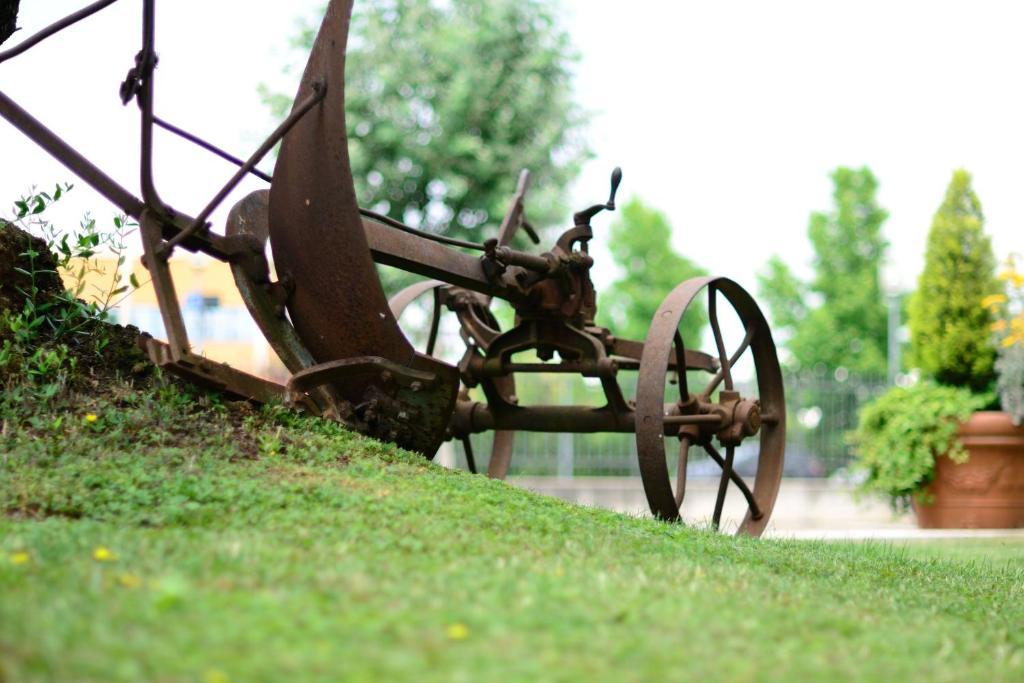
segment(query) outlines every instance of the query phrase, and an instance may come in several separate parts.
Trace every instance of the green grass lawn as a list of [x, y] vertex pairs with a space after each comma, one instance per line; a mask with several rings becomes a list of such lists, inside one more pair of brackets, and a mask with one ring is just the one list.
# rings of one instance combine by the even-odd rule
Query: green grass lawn
[[134, 392], [125, 389], [108, 398], [79, 397], [75, 406], [20, 414], [8, 405], [0, 452], [0, 681], [476, 681], [680, 681], [833, 680], [1024, 681], [1024, 546], [908, 546], [739, 539], [565, 504], [479, 477], [445, 470], [395, 449], [351, 435], [333, 424], [213, 402], [197, 407], [178, 391]]
[[1008, 538], [961, 539], [951, 539], [920, 541], [908, 541], [896, 545], [910, 557], [930, 559], [935, 558], [1006, 569], [1024, 572], [1024, 537], [1016, 536]]

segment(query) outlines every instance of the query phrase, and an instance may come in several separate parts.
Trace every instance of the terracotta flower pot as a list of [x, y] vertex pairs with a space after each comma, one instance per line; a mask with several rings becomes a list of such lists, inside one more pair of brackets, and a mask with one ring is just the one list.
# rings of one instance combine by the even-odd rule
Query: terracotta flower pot
[[936, 458], [935, 479], [925, 489], [929, 503], [913, 502], [920, 528], [1024, 528], [1024, 427], [1014, 427], [1007, 413], [984, 411], [973, 414], [971, 418], [960, 426], [960, 438], [970, 456], [966, 463], [958, 464], [944, 456]]

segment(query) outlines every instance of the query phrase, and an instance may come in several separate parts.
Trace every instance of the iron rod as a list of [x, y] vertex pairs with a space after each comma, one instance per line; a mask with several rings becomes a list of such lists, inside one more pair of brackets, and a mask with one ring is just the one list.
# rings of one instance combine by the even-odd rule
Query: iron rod
[[[729, 368], [734, 367], [736, 363], [749, 346], [754, 335], [754, 327], [750, 326], [747, 331], [743, 341], [737, 350], [729, 360]], [[711, 379], [701, 395], [702, 400], [707, 400], [722, 380], [724, 376], [724, 372], [722, 367]]]
[[0, 91], [0, 115], [85, 182], [128, 215], [138, 220], [141, 216], [144, 208], [143, 201], [128, 191], [45, 126], [3, 93]]
[[723, 421], [719, 415], [712, 413], [710, 414], [686, 415], [668, 415], [664, 417], [664, 424], [676, 426], [685, 425], [714, 424], [719, 424]]
[[359, 211], [361, 215], [412, 235], [443, 244], [479, 251], [485, 251], [485, 245], [453, 238], [440, 234], [414, 228], [389, 217], [369, 209], [360, 208]]
[[717, 300], [718, 289], [713, 285], [708, 289], [709, 295], [709, 319], [712, 329], [721, 365], [720, 371], [723, 375], [727, 392], [733, 390], [733, 384], [728, 357], [725, 348], [720, 326], [717, 316]]
[[441, 298], [441, 292], [440, 288], [435, 287], [432, 291], [433, 306], [430, 331], [426, 348], [426, 355], [433, 356], [439, 330], [442, 303]]
[[470, 438], [467, 434], [462, 440], [468, 470], [473, 474], [477, 474], [477, 468], [471, 442]]
[[[239, 158], [223, 150], [201, 138], [154, 115], [153, 121], [156, 125], [202, 148], [239, 167], [243, 166], [245, 162]], [[271, 176], [256, 168], [252, 168], [250, 173], [267, 182], [272, 182]]]
[[675, 501], [677, 507], [681, 507], [685, 496], [685, 492], [687, 477], [688, 454], [691, 444], [689, 436], [684, 434], [680, 436], [680, 444], [679, 453], [677, 461], [677, 475]]
[[[760, 509], [753, 494], [743, 478], [734, 469], [730, 469], [730, 479], [739, 489], [746, 500], [751, 511], [751, 516], [754, 521], [758, 520], [762, 518], [763, 514]], [[725, 466], [725, 462], [720, 454], [714, 447], [709, 444], [704, 448], [708, 455], [724, 470]]]
[[155, 0], [143, 0], [143, 46], [137, 58], [137, 76], [140, 80], [141, 87], [137, 95], [141, 113], [140, 174], [140, 182], [142, 194], [147, 207], [161, 217], [174, 218], [174, 213], [161, 199], [156, 189], [153, 177], [153, 91], [154, 87], [153, 72], [157, 61], [155, 51]]
[[[712, 521], [714, 527], [718, 529], [720, 525], [721, 517], [728, 488], [728, 484], [732, 476], [735, 451], [733, 446], [726, 447], [726, 454], [722, 470]], [[710, 444], [706, 444], [705, 449], [709, 454], [714, 448]]]
[[307, 113], [324, 98], [328, 89], [325, 84], [318, 82], [313, 84], [314, 93], [297, 105], [288, 117], [283, 121], [215, 196], [187, 228], [181, 231], [164, 244], [162, 250], [162, 257], [167, 258], [176, 246], [205, 226], [210, 215], [236, 186], [291, 129]]
[[685, 349], [681, 335], [677, 328], [674, 334], [675, 366], [681, 401], [685, 402], [690, 399], [688, 385], [688, 379], [686, 375]]
[[118, 0], [99, 0], [49, 25], [22, 41], [17, 45], [0, 53], [0, 64], [23, 53], [37, 44], [57, 33], [96, 13], [117, 1]]

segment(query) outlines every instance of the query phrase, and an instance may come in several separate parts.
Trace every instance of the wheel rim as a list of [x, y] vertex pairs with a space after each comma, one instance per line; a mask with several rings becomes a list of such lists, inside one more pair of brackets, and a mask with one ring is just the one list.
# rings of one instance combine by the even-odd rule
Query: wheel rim
[[[641, 359], [636, 398], [636, 439], [641, 476], [652, 514], [667, 521], [678, 521], [686, 487], [685, 470], [691, 448], [702, 447], [722, 468], [712, 521], [720, 520], [726, 491], [732, 484], [748, 499], [747, 511], [737, 530], [738, 534], [760, 536], [769, 521], [781, 481], [785, 438], [785, 411], [783, 383], [774, 343], [766, 320], [751, 296], [736, 283], [725, 278], [695, 278], [682, 283], [666, 297], [654, 316]], [[683, 372], [679, 383], [680, 391], [707, 400], [719, 386], [732, 385], [731, 366], [749, 354], [753, 360], [760, 413], [757, 466], [752, 489], [732, 468], [736, 444], [725, 447], [724, 457], [717, 449], [712, 438], [680, 438], [677, 466], [677, 487], [673, 489], [666, 461], [666, 442], [676, 437], [666, 435], [666, 406], [676, 399], [665, 395], [670, 356], [684, 351], [678, 329], [685, 311], [705, 290], [708, 294], [708, 322], [712, 327], [716, 350], [722, 369], [703, 387], [688, 387]], [[734, 310], [744, 329], [743, 341], [731, 345], [725, 340], [717, 314], [723, 300]]]
[[[433, 299], [432, 303], [431, 324], [426, 346], [426, 354], [433, 355], [439, 330], [439, 324], [442, 304], [440, 296], [441, 289], [450, 285], [439, 280], [429, 280], [410, 285], [393, 296], [389, 301], [389, 307], [397, 321], [405, 309], [420, 297], [430, 292]], [[488, 462], [487, 477], [497, 479], [505, 479], [509, 469], [513, 448], [515, 431], [494, 431], [490, 458]], [[512, 376], [495, 378], [495, 383], [503, 395], [515, 395], [515, 381]], [[475, 473], [477, 468], [468, 435], [462, 441], [468, 468]], [[485, 320], [497, 330], [497, 321], [488, 309], [483, 309], [477, 312], [486, 316]]]

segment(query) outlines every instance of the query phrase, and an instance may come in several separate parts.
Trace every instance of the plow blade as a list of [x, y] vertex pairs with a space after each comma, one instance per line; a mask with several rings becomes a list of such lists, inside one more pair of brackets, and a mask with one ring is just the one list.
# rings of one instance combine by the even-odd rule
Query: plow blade
[[[417, 353], [399, 329], [378, 279], [360, 215], [350, 167], [345, 120], [345, 52], [353, 0], [331, 0], [313, 48], [295, 100], [300, 103], [319, 90], [327, 89], [322, 101], [283, 138], [269, 197], [269, 235], [278, 277], [291, 290], [287, 300], [288, 313], [302, 343], [325, 371], [310, 375], [322, 377], [357, 412], [372, 404], [367, 432], [431, 455], [441, 442], [457, 392], [459, 374], [454, 367]], [[412, 375], [425, 372], [437, 377], [433, 382], [417, 382], [415, 395], [418, 411], [404, 410], [401, 404], [412, 398], [394, 388], [395, 367], [407, 368]], [[345, 378], [325, 366], [348, 360]], [[381, 412], [380, 405], [393, 405], [393, 410]], [[415, 429], [407, 424], [414, 413]]]

